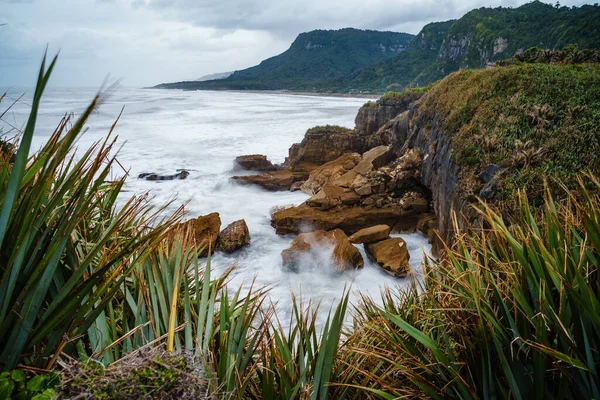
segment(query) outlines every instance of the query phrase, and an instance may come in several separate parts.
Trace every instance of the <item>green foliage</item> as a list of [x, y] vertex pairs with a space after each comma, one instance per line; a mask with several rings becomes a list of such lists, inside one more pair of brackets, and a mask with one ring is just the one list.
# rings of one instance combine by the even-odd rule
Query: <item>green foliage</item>
[[501, 208], [514, 209], [517, 189], [525, 190], [533, 203], [542, 201], [544, 177], [553, 176], [573, 188], [578, 173], [588, 170], [600, 175], [600, 160], [597, 156], [600, 149], [600, 65], [596, 64], [570, 65], [529, 64], [525, 63], [504, 67], [461, 71], [450, 76], [431, 88], [422, 100], [422, 107], [415, 117], [420, 121], [433, 121], [451, 137], [455, 162], [461, 166], [461, 179], [459, 184], [464, 196], [477, 195], [481, 187], [476, 177], [487, 164], [496, 164], [505, 168], [499, 183], [498, 201]]
[[252, 89], [257, 90], [272, 89], [310, 90], [322, 80], [336, 78], [393, 57], [403, 50], [407, 48], [413, 35], [404, 33], [371, 31], [348, 28], [334, 31], [318, 30], [300, 34], [286, 52], [262, 61], [259, 65], [236, 72], [226, 79], [206, 82], [183, 82], [159, 85], [163, 88], [205, 89], [217, 88], [236, 89]]
[[76, 160], [72, 154], [73, 146], [87, 119], [100, 103], [99, 95], [72, 125], [69, 117], [65, 118], [41, 150], [29, 158], [29, 153], [40, 101], [56, 59], [46, 68], [42, 63], [29, 118], [13, 163], [3, 163], [0, 168], [0, 364], [3, 370], [11, 370], [21, 363], [51, 369], [61, 352], [75, 356], [75, 344], [88, 341], [86, 333], [91, 325], [104, 310], [131, 270], [137, 266], [178, 216], [161, 221], [157, 217], [161, 210], [152, 210], [144, 198], [133, 198], [120, 210], [116, 210], [115, 203], [125, 178], [112, 182], [106, 182], [114, 161], [110, 154], [114, 142], [108, 139], [93, 146]]
[[[287, 52], [264, 61], [258, 66], [237, 72], [227, 79], [208, 82], [186, 82], [158, 85], [165, 88], [200, 89], [280, 89], [346, 93], [383, 93], [387, 91], [400, 91], [404, 88], [414, 86], [426, 86], [462, 68], [479, 68], [510, 57], [516, 53], [533, 46], [554, 50], [576, 43], [582, 49], [600, 49], [600, 31], [597, 24], [600, 19], [600, 5], [584, 5], [580, 7], [556, 7], [535, 1], [516, 8], [480, 8], [471, 11], [458, 20], [453, 20], [428, 24], [412, 40], [408, 35], [397, 37], [388, 32], [376, 36], [376, 32], [351, 30], [331, 31], [317, 31], [301, 34]], [[406, 49], [400, 53], [381, 52], [373, 45], [384, 38], [404, 44]], [[332, 47], [328, 44], [335, 36], [336, 45]], [[310, 52], [305, 47], [316, 46]]]
[[353, 133], [353, 130], [349, 129], [348, 128], [336, 125], [327, 125], [323, 126], [316, 126], [311, 128], [307, 130], [307, 133], [320, 134], [346, 134]]
[[0, 399], [25, 400], [53, 400], [57, 398], [55, 389], [60, 382], [59, 376], [53, 372], [42, 375], [36, 375], [28, 378], [23, 370], [14, 370], [9, 372], [2, 372], [0, 375]]
[[[600, 274], [600, 197], [591, 194], [580, 180], [577, 194], [569, 192], [563, 194], [569, 200], [558, 204], [548, 193], [539, 213], [533, 212], [523, 191], [520, 197], [520, 214], [507, 225], [502, 215], [482, 204], [478, 210], [487, 229], [470, 231], [459, 237], [454, 249], [446, 249], [446, 255], [440, 262], [432, 261], [426, 270], [423, 286], [416, 282], [408, 292], [385, 292], [383, 308], [366, 298], [358, 313], [357, 330], [349, 340], [349, 345], [358, 351], [346, 362], [366, 378], [361, 385], [364, 390], [383, 393], [383, 398], [449, 398], [472, 399], [480, 398], [553, 399], [599, 398], [600, 334]], [[600, 182], [588, 176], [596, 193], [600, 188]]]

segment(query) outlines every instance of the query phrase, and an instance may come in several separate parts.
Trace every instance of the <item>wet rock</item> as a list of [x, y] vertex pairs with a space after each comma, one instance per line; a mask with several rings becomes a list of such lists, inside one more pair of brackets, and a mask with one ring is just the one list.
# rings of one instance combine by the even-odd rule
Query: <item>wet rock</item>
[[298, 182], [294, 182], [290, 187], [290, 191], [292, 192], [301, 191], [301, 189], [305, 181], [296, 181]]
[[349, 237], [350, 242], [355, 244], [370, 243], [379, 241], [384, 240], [388, 238], [390, 233], [390, 226], [381, 224], [383, 225], [378, 225], [367, 228], [363, 228]]
[[185, 170], [181, 170], [181, 171], [175, 174], [169, 175], [161, 175], [154, 173], [143, 173], [138, 176], [139, 179], [143, 179], [151, 181], [176, 180], [174, 179], [185, 179], [189, 176], [189, 172]]
[[363, 137], [358, 135], [353, 131], [345, 128], [328, 126], [326, 127], [318, 127], [310, 129], [306, 132], [305, 136], [301, 143], [292, 145], [289, 151], [289, 155], [284, 164], [284, 166], [296, 171], [310, 171], [328, 162], [335, 160], [347, 153], [363, 153], [366, 149]]
[[365, 248], [366, 252], [372, 260], [389, 274], [396, 277], [405, 277], [410, 270], [409, 261], [409, 254], [403, 239], [399, 238], [390, 238], [379, 242], [365, 244]]
[[277, 171], [257, 175], [237, 176], [232, 177], [232, 179], [241, 184], [253, 184], [270, 191], [279, 191], [290, 190], [293, 184], [296, 182], [305, 180], [309, 173], [296, 173], [290, 170], [279, 170]]
[[275, 171], [277, 168], [269, 161], [265, 155], [255, 154], [251, 155], [247, 155], [236, 157], [234, 165], [235, 169], [249, 170], [251, 171], [266, 172]]
[[243, 247], [249, 243], [250, 239], [250, 234], [245, 220], [241, 219], [233, 222], [220, 232], [217, 241], [217, 250], [229, 253], [233, 252]]
[[484, 169], [478, 176], [478, 179], [483, 183], [488, 183], [503, 169], [499, 166], [494, 164], [488, 164]]
[[416, 228], [419, 232], [425, 235], [428, 235], [430, 230], [435, 227], [436, 222], [436, 218], [434, 214], [430, 213], [425, 213], [427, 214], [421, 214], [419, 217]]
[[297, 233], [303, 230], [330, 230], [338, 228], [343, 230], [347, 234], [352, 234], [363, 228], [381, 224], [392, 226], [407, 215], [411, 215], [414, 211], [407, 211], [397, 204], [389, 204], [381, 208], [366, 207], [357, 205], [353, 206], [337, 207], [327, 210], [312, 207], [307, 204], [303, 204], [296, 207], [292, 207], [277, 211], [272, 215], [271, 224], [276, 230], [276, 233], [282, 235], [286, 234]]
[[357, 153], [350, 153], [344, 155], [317, 168], [312, 171], [307, 181], [302, 186], [302, 191], [310, 195], [316, 194], [323, 186], [332, 182], [340, 178], [355, 167], [361, 160], [361, 156]]
[[282, 258], [283, 266], [293, 271], [297, 271], [301, 262], [308, 259], [309, 262], [318, 262], [318, 254], [328, 248], [332, 248], [331, 258], [331, 262], [335, 270], [339, 272], [343, 272], [347, 270], [358, 269], [364, 267], [364, 261], [357, 248], [352, 245], [343, 231], [336, 229], [328, 232], [323, 230], [307, 233], [300, 234], [297, 238], [292, 241], [290, 248], [283, 250], [281, 254]]
[[201, 249], [200, 256], [205, 257], [208, 255], [210, 246], [211, 251], [214, 252], [219, 234], [221, 223], [219, 213], [214, 212], [210, 214], [186, 221], [178, 225], [186, 229], [191, 229], [193, 233], [193, 237], [196, 243]]

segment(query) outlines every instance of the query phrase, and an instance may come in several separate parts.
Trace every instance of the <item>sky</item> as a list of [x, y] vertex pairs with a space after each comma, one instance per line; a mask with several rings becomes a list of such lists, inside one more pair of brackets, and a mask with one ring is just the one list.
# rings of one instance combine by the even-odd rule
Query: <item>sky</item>
[[[204, 75], [247, 68], [286, 50], [299, 33], [317, 29], [338, 29], [348, 27], [416, 33], [427, 23], [459, 18], [471, 9], [481, 7], [517, 7], [529, 0], [448, 0], [444, 1], [422, 0], [0, 0], [0, 88], [33, 85], [45, 48], [51, 56], [60, 51], [59, 60], [51, 82], [52, 86], [99, 86], [107, 80], [117, 81], [123, 86], [143, 87], [160, 83], [196, 79]], [[578, 6], [589, 2], [574, 0], [562, 0], [561, 5]]]

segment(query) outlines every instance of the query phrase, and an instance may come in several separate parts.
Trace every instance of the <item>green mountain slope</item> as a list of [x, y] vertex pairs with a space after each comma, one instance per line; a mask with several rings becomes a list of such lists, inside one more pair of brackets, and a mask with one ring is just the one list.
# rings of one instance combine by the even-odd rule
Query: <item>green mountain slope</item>
[[159, 85], [161, 88], [177, 87], [190, 89], [207, 87], [239, 89], [288, 89], [305, 88], [324, 79], [340, 77], [396, 56], [408, 48], [413, 35], [404, 33], [369, 31], [348, 28], [339, 30], [318, 30], [300, 34], [287, 51], [277, 56], [265, 60], [256, 66], [236, 72], [227, 79], [209, 82], [183, 82]]
[[576, 44], [581, 48], [600, 49], [600, 5], [586, 5], [579, 7], [557, 7], [537, 1], [515, 8], [482, 8], [473, 10], [457, 20], [427, 24], [418, 35], [345, 29], [337, 31], [315, 31], [299, 35], [290, 48], [280, 55], [263, 61], [260, 65], [235, 73], [227, 79], [205, 82], [182, 82], [157, 86], [163, 88], [206, 89], [272, 89], [305, 90], [328, 92], [382, 92], [390, 90], [396, 91], [409, 86], [424, 86], [436, 81], [461, 68], [480, 68], [535, 46], [545, 49], [559, 49], [571, 44]]
[[479, 68], [493, 62], [511, 57], [515, 53], [534, 46], [546, 49], [559, 49], [571, 44], [576, 44], [581, 48], [600, 48], [600, 6], [586, 5], [578, 8], [561, 7], [557, 8], [538, 1], [534, 1], [517, 8], [482, 8], [473, 10], [458, 20], [427, 25], [413, 40], [408, 50], [397, 57], [333, 81], [324, 81], [319, 89], [325, 90], [344, 91], [351, 89], [374, 91], [397, 90], [401, 87], [427, 85], [461, 68]]

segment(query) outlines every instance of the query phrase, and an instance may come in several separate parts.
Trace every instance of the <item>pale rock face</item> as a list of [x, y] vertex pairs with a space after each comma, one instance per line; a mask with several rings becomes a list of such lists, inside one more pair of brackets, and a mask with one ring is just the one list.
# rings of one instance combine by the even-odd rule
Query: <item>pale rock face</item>
[[505, 51], [508, 46], [508, 40], [501, 37], [497, 38], [496, 38], [494, 42], [493, 55], [496, 55], [501, 53]]

